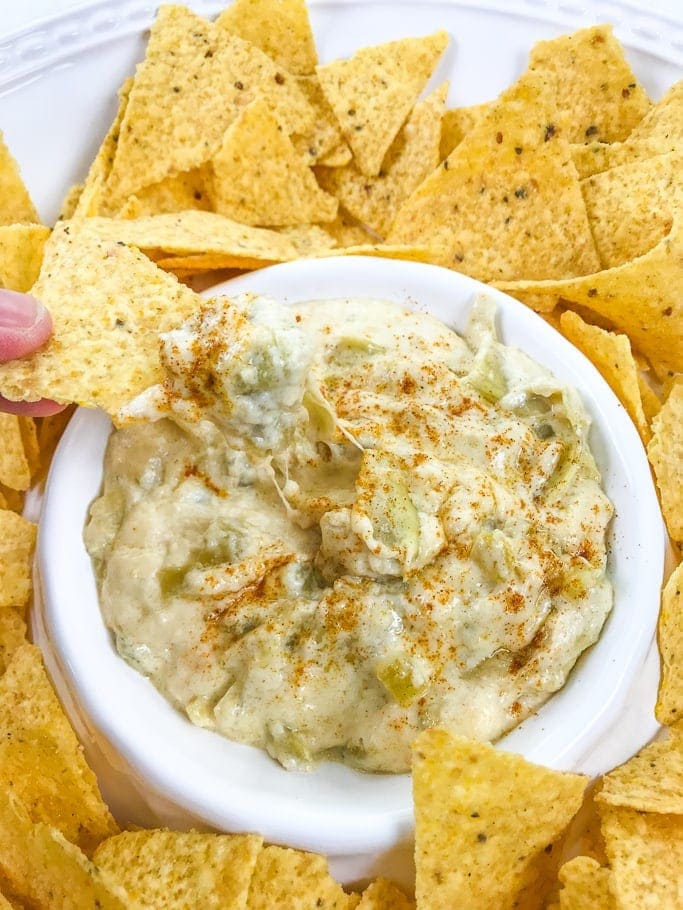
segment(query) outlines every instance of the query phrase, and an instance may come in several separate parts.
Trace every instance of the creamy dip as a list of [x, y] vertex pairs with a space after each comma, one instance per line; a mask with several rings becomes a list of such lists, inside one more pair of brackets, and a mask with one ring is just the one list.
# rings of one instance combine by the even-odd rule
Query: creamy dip
[[562, 686], [581, 652], [596, 641], [612, 604], [612, 587], [606, 575], [605, 531], [613, 511], [586, 441], [590, 422], [577, 394], [524, 354], [496, 341], [493, 304], [483, 297], [476, 301], [464, 338], [430, 316], [378, 300], [329, 300], [284, 307], [267, 297], [210, 300], [183, 328], [163, 336], [162, 357], [168, 380], [134, 400], [121, 417], [133, 422], [112, 434], [107, 451], [102, 495], [92, 506], [84, 538], [96, 568], [102, 609], [120, 653], [195, 723], [218, 731], [233, 740], [263, 747], [287, 768], [307, 768], [328, 757], [366, 770], [400, 772], [410, 769], [410, 743], [422, 728], [437, 725], [478, 740], [493, 740], [520, 722]]

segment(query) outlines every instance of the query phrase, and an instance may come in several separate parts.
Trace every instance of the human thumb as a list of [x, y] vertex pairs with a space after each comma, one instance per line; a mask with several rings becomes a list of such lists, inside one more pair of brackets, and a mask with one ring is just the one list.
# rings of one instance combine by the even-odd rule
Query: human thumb
[[52, 324], [50, 315], [40, 302], [30, 295], [7, 290], [0, 290], [0, 362], [21, 358], [33, 352], [42, 346], [51, 334]]

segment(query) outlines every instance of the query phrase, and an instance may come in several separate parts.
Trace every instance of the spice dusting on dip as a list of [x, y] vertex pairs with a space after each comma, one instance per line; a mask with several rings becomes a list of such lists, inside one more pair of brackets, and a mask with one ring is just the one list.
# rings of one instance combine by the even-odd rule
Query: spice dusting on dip
[[102, 496], [93, 503], [84, 538], [96, 568], [102, 609], [120, 653], [195, 723], [218, 731], [231, 739], [263, 747], [287, 768], [309, 768], [322, 759], [336, 759], [369, 771], [408, 771], [411, 743], [420, 730], [436, 725], [475, 739], [492, 741], [517, 724], [562, 686], [581, 652], [596, 641], [612, 604], [612, 587], [606, 575], [605, 532], [613, 511], [587, 443], [589, 419], [577, 394], [528, 357], [496, 340], [492, 302], [476, 299], [464, 338], [430, 316], [375, 299], [328, 300], [288, 306], [252, 295], [211, 301], [179, 330], [163, 335], [162, 360], [168, 379], [133, 401], [122, 416], [131, 422], [109, 439]]

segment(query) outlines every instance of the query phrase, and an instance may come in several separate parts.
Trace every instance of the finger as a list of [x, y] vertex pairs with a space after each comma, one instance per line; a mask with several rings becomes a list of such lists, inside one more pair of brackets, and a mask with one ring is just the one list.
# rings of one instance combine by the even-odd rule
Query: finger
[[16, 415], [37, 417], [50, 416], [60, 412], [68, 406], [47, 399], [43, 399], [33, 402], [16, 402], [10, 401], [0, 396], [0, 413], [3, 412]]
[[26, 356], [39, 348], [46, 342], [52, 331], [52, 322], [48, 311], [31, 295], [0, 289], [0, 363]]

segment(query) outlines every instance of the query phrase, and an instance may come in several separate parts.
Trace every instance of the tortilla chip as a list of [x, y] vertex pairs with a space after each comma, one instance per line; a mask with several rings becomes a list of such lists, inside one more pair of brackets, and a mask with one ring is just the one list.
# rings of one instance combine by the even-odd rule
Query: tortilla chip
[[[199, 307], [200, 298], [159, 269], [138, 251], [116, 242], [101, 239], [87, 228], [89, 220], [58, 223], [47, 245], [42, 272], [33, 292], [51, 311], [55, 333], [42, 349], [29, 357], [0, 366], [0, 388], [5, 396], [14, 400], [48, 398], [102, 408], [113, 414], [128, 401], [161, 379], [158, 335], [178, 325]], [[126, 227], [132, 222], [116, 222]]]
[[116, 218], [130, 219], [153, 215], [184, 212], [190, 210], [210, 210], [210, 201], [205, 185], [203, 168], [197, 168], [174, 176], [166, 178], [159, 183], [139, 190], [137, 194], [130, 196], [123, 205], [115, 214]]
[[97, 908], [101, 910], [143, 910], [107, 872], [97, 869], [77, 847], [66, 840], [60, 832], [44, 824], [33, 824], [15, 792], [1, 788], [0, 793], [0, 875], [18, 897], [32, 907], [48, 910], [80, 910], [84, 908]]
[[40, 219], [26, 188], [21, 178], [18, 165], [9, 150], [0, 131], [0, 226], [21, 223], [38, 223]]
[[87, 230], [104, 240], [119, 241], [149, 252], [153, 259], [165, 259], [171, 254], [179, 256], [206, 256], [241, 261], [255, 260], [271, 263], [296, 258], [296, 248], [286, 237], [277, 232], [248, 226], [212, 212], [196, 211], [183, 212], [141, 217], [137, 219], [114, 219], [98, 218], [88, 219]]
[[556, 94], [558, 110], [567, 114], [567, 139], [571, 142], [583, 142], [587, 138], [608, 142], [626, 139], [650, 108], [650, 101], [625, 58], [623, 48], [613, 35], [611, 25], [598, 25], [550, 40], [536, 43], [530, 53], [530, 70], [543, 76]]
[[301, 160], [290, 139], [283, 132], [266, 99], [258, 99], [248, 106], [225, 134], [221, 147], [212, 159], [208, 183], [214, 210], [245, 224], [268, 226], [307, 224], [319, 221], [333, 221], [337, 212], [337, 201], [320, 188], [312, 171]]
[[103, 214], [112, 214], [106, 192], [106, 186], [111, 170], [119, 141], [121, 126], [127, 107], [131, 90], [133, 85], [133, 77], [128, 77], [118, 91], [119, 103], [117, 113], [90, 167], [72, 215], [73, 218], [88, 217]]
[[436, 171], [425, 180], [400, 210], [387, 241], [428, 246], [438, 251], [434, 261], [484, 281], [528, 277], [545, 278], [584, 274], [598, 269], [598, 261], [578, 180], [560, 126], [555, 122], [547, 89], [535, 74], [528, 74], [507, 90]]
[[670, 730], [668, 739], [655, 742], [645, 747], [635, 756], [603, 777], [601, 787], [595, 799], [599, 803], [647, 812], [683, 815], [683, 732], [675, 728]]
[[595, 366], [620, 400], [638, 430], [644, 445], [647, 445], [651, 437], [650, 427], [644, 413], [638, 379], [639, 371], [631, 351], [631, 347], [628, 337], [622, 334], [615, 334], [585, 322], [579, 315], [569, 310], [562, 314], [560, 321], [561, 331]]
[[648, 906], [659, 908], [680, 907], [681, 891], [680, 871], [683, 866], [683, 820], [681, 816], [640, 813], [634, 810], [604, 806], [601, 811], [602, 826], [609, 861], [611, 868], [610, 886], [618, 908], [637, 908]]
[[73, 184], [68, 190], [62, 202], [57, 220], [69, 220], [74, 217], [82, 193], [84, 188], [84, 184]]
[[595, 859], [585, 856], [577, 856], [563, 865], [559, 873], [559, 880], [564, 886], [560, 893], [560, 910], [616, 910], [616, 905], [609, 888], [609, 869], [602, 867]]
[[[337, 247], [337, 240], [323, 226], [315, 225], [303, 225], [280, 229], [280, 231], [294, 246], [298, 256], [305, 257], [320, 254]], [[363, 239], [367, 239], [367, 233]]]
[[434, 250], [424, 247], [396, 244], [370, 243], [346, 247], [342, 249], [334, 249], [323, 253], [324, 256], [368, 256], [417, 262], [431, 263], [434, 259]]
[[323, 226], [323, 230], [331, 237], [337, 247], [344, 248], [355, 246], [364, 246], [370, 244], [376, 244], [380, 238], [363, 226], [340, 206], [337, 217], [333, 222], [327, 223]]
[[683, 562], [674, 570], [662, 592], [662, 603], [658, 626], [658, 640], [662, 665], [659, 689], [655, 712], [657, 720], [663, 724], [672, 724], [683, 719]]
[[488, 745], [453, 736], [442, 730], [434, 729], [421, 733], [414, 744], [413, 775], [416, 827], [417, 904], [423, 910], [450, 910], [455, 907], [466, 907], [470, 910], [513, 908], [516, 897], [534, 874], [533, 864], [539, 855], [559, 837], [581, 805], [586, 779], [581, 776], [556, 772], [530, 764], [521, 757], [500, 751]]
[[101, 843], [95, 852], [93, 861], [99, 868], [108, 872], [137, 900], [145, 907], [162, 907], [166, 910], [187, 910], [215, 908], [246, 909], [250, 883], [263, 838], [255, 835], [225, 835], [173, 832], [165, 830], [140, 830], [122, 833]]
[[119, 141], [107, 186], [110, 204], [116, 208], [141, 189], [200, 166], [213, 157], [220, 145], [226, 129], [258, 94], [266, 93], [285, 132], [306, 132], [313, 123], [314, 113], [293, 78], [256, 47], [218, 25], [210, 23], [180, 5], [166, 5], [161, 7], [152, 29], [145, 59], [138, 67], [121, 128]]
[[14, 653], [21, 645], [26, 643], [26, 624], [16, 610], [10, 607], [0, 607], [0, 677], [4, 673]]
[[16, 491], [0, 483], [0, 495], [2, 504], [0, 508], [6, 508], [20, 515], [23, 511], [25, 497], [23, 492]]
[[653, 421], [653, 437], [648, 447], [648, 457], [653, 468], [660, 494], [662, 509], [670, 535], [677, 542], [683, 542], [683, 384], [678, 383], [673, 387], [666, 401]]
[[315, 112], [315, 122], [311, 130], [306, 135], [295, 135], [291, 137], [292, 142], [303, 162], [310, 166], [320, 163], [321, 159], [339, 161], [342, 155], [347, 156], [343, 164], [351, 160], [351, 151], [343, 141], [337, 120], [324, 95], [317, 75], [298, 77], [297, 83]]
[[0, 287], [22, 292], [28, 292], [35, 282], [40, 271], [45, 243], [50, 235], [50, 228], [36, 224], [15, 224], [10, 226], [0, 226]]
[[318, 59], [305, 0], [233, 0], [217, 19], [217, 23], [258, 47], [280, 65], [296, 75], [307, 75], [314, 72]]
[[610, 168], [666, 153], [679, 152], [683, 149], [683, 79], [670, 88], [656, 105], [652, 106], [643, 118], [623, 142], [605, 143], [593, 142], [583, 145], [572, 146], [572, 156], [581, 177], [586, 177]]
[[628, 335], [631, 341], [648, 359], [660, 378], [668, 371], [677, 372], [683, 370], [683, 300], [678, 290], [683, 284], [683, 211], [677, 211], [669, 234], [645, 255], [611, 269], [563, 281], [540, 281], [496, 282], [495, 286], [535, 308], [539, 299], [554, 303], [559, 297], [571, 304], [577, 304], [610, 320], [614, 327]]
[[17, 416], [0, 412], [0, 483], [13, 489], [23, 491], [27, 490], [30, 485], [31, 473], [23, 442], [20, 420]]
[[47, 468], [57, 445], [73, 413], [74, 408], [68, 408], [58, 413], [42, 418], [37, 422], [38, 441], [40, 449], [41, 463]]
[[346, 143], [342, 142], [337, 147], [318, 159], [317, 163], [329, 167], [342, 167], [349, 163], [353, 158], [352, 152]]
[[638, 372], [638, 380], [643, 410], [649, 424], [659, 412], [661, 408], [662, 403], [660, 399], [641, 372]]
[[448, 87], [446, 83], [423, 101], [416, 104], [408, 120], [395, 139], [385, 157], [380, 176], [367, 178], [352, 162], [345, 168], [322, 169], [318, 172], [323, 188], [337, 197], [348, 212], [382, 236], [386, 236], [402, 204], [438, 165], [442, 114]]
[[388, 880], [383, 878], [379, 878], [374, 881], [363, 891], [360, 901], [357, 905], [357, 910], [414, 910], [415, 905], [398, 887]]
[[385, 155], [437, 64], [450, 39], [444, 30], [422, 38], [411, 38], [394, 41], [360, 50], [350, 60], [338, 60], [317, 68], [322, 89], [341, 126], [342, 131], [352, 151], [359, 170], [367, 176], [378, 176]]
[[644, 254], [661, 240], [671, 230], [673, 206], [678, 195], [683, 195], [683, 155], [670, 153], [613, 168], [585, 180], [581, 184], [589, 219], [602, 267], [611, 268]]
[[0, 510], [0, 607], [8, 606], [23, 607], [28, 600], [31, 592], [31, 561], [36, 535], [36, 525], [28, 521], [13, 511]]
[[19, 416], [18, 420], [21, 437], [27, 462], [29, 467], [31, 480], [39, 473], [41, 466], [41, 458], [36, 425], [34, 418], [23, 416]]
[[446, 159], [462, 140], [466, 134], [470, 132], [492, 105], [492, 101], [480, 104], [447, 110], [443, 115], [441, 127], [440, 152], [440, 160]]
[[249, 893], [248, 910], [307, 910], [318, 907], [334, 910], [350, 910], [356, 903], [329, 874], [327, 860], [319, 855], [276, 846], [270, 846], [263, 849], [258, 857]]
[[26, 643], [15, 651], [4, 674], [0, 679], [0, 728], [4, 732], [0, 744], [0, 771], [5, 789], [9, 785], [26, 808], [34, 822], [43, 822], [59, 829], [64, 836], [89, 854], [101, 840], [118, 832], [118, 828], [100, 795], [95, 776], [85, 762], [81, 747], [61, 707], [46, 675], [39, 649]]

